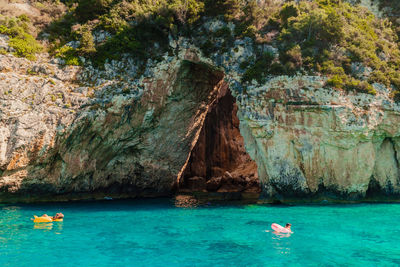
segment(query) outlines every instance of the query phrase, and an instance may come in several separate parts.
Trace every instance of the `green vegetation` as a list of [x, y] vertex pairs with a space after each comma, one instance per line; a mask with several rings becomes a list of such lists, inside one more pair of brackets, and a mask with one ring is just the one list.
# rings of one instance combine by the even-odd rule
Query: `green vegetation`
[[35, 54], [39, 52], [43, 49], [42, 47], [29, 32], [29, 26], [30, 20], [26, 15], [22, 15], [18, 17], [14, 18], [10, 18], [6, 17], [0, 15], [0, 33], [9, 36], [9, 45], [15, 50], [14, 55], [21, 57], [25, 57], [31, 60], [36, 59]]
[[272, 54], [268, 53], [264, 53], [261, 57], [256, 60], [254, 64], [249, 67], [246, 66], [251, 65], [247, 62], [245, 62], [241, 64], [241, 68], [246, 69], [242, 77], [242, 81], [245, 82], [250, 82], [253, 80], [255, 80], [261, 83], [265, 81], [265, 77], [269, 74], [273, 73], [275, 69], [273, 61], [274, 57]]
[[63, 46], [56, 50], [55, 56], [64, 60], [66, 65], [77, 65], [75, 66], [81, 65], [81, 62], [78, 56], [78, 54], [77, 50], [69, 46]]
[[[294, 69], [303, 68], [312, 72], [318, 72], [330, 76], [328, 84], [334, 87], [376, 94], [371, 85], [374, 81], [388, 86], [393, 85], [397, 86], [399, 77], [397, 71], [400, 66], [400, 51], [396, 43], [397, 38], [392, 30], [388, 21], [378, 20], [368, 11], [337, 0], [318, 0], [313, 2], [288, 3], [282, 9], [279, 15], [282, 22], [281, 30], [278, 39], [281, 44], [281, 60], [283, 64], [290, 64]], [[363, 81], [358, 78], [352, 69], [352, 62], [360, 63], [365, 67], [371, 68], [372, 72], [367, 81]], [[296, 52], [292, 53], [295, 47]]]
[[[187, 31], [200, 17], [204, 9], [204, 2], [194, 0], [149, 0], [137, 1], [85, 0], [81, 0], [76, 4], [69, 4], [69, 11], [65, 16], [54, 22], [45, 30], [51, 34], [50, 39], [53, 43], [51, 51], [66, 60], [67, 64], [75, 64], [79, 63], [78, 56], [90, 57], [94, 63], [100, 66], [108, 59], [119, 59], [123, 54], [128, 53], [139, 58], [156, 58], [166, 51], [168, 40], [168, 34], [175, 34]], [[95, 44], [93, 37], [93, 32], [104, 30], [114, 35]], [[71, 40], [79, 42], [79, 47], [73, 51], [62, 47]], [[156, 43], [159, 49], [153, 49]]]
[[384, 15], [393, 23], [394, 27], [395, 30], [399, 37], [400, 37], [400, 21], [398, 20], [400, 12], [400, 3], [399, 1], [387, 0], [374, 0], [379, 2], [379, 6], [381, 10], [382, 11], [386, 11]]
[[[182, 36], [190, 37], [202, 50], [206, 56], [220, 55], [232, 49], [236, 39], [253, 40], [253, 56], [241, 64], [242, 82], [250, 83], [254, 80], [261, 83], [273, 75], [293, 75], [298, 74], [323, 75], [328, 77], [327, 85], [333, 88], [375, 94], [373, 83], [380, 83], [393, 89], [392, 95], [396, 99], [400, 99], [400, 54], [398, 36], [400, 29], [395, 22], [376, 18], [367, 10], [358, 6], [353, 6], [342, 0], [284, 1], [267, 0], [263, 1], [251, 0], [83, 0], [73, 1], [67, 0], [59, 2], [48, 0], [60, 10], [66, 11], [63, 16], [55, 15], [56, 19], [41, 32], [50, 34], [49, 53], [62, 59], [69, 65], [81, 65], [83, 57], [101, 68], [107, 60], [118, 59], [127, 54], [145, 64], [147, 59], [159, 59], [165, 52], [174, 53], [168, 43], [170, 38], [176, 39]], [[17, 18], [0, 17], [0, 32], [11, 36], [10, 44], [15, 50], [15, 55], [32, 58], [42, 48], [29, 33], [30, 23], [29, 17], [23, 15]], [[205, 18], [211, 19], [216, 18], [225, 22], [224, 26], [212, 31], [204, 27]], [[390, 6], [396, 13], [400, 6], [397, 1], [379, 0], [382, 7]], [[262, 48], [265, 43], [279, 49], [275, 55]], [[45, 12], [50, 12], [43, 1], [36, 1], [36, 6]]]
[[[266, 17], [264, 12], [259, 7], [255, 8], [250, 4], [243, 12], [246, 19], [237, 21], [236, 37], [250, 36], [258, 43], [266, 42], [273, 44], [279, 48], [279, 58], [275, 59], [262, 53], [258, 53], [252, 64], [248, 63], [242, 81], [249, 82], [254, 79], [260, 82], [264, 81], [268, 75], [283, 74], [291, 75], [297, 73], [321, 74], [329, 77], [327, 84], [335, 88], [372, 94], [376, 93], [371, 84], [377, 82], [396, 89], [400, 89], [400, 75], [398, 71], [400, 67], [400, 52], [397, 41], [397, 37], [389, 21], [377, 19], [368, 10], [337, 0], [315, 0], [313, 1], [288, 1], [282, 6], [278, 8], [274, 7], [275, 12]], [[368, 69], [368, 74], [358, 73], [354, 63], [363, 70]], [[271, 39], [265, 37], [270, 33], [276, 31], [276, 37]]]
[[[129, 54], [143, 61], [149, 58], [156, 59], [168, 50], [168, 36], [176, 37], [181, 35], [192, 36], [201, 24], [200, 17], [217, 17], [222, 20], [234, 23], [235, 27], [234, 31], [225, 26], [214, 32], [201, 32], [197, 38], [207, 34], [207, 39], [199, 45], [207, 56], [217, 53], [224, 53], [231, 47], [235, 39], [250, 37], [255, 43], [255, 57], [244, 62], [240, 66], [244, 72], [242, 79], [244, 83], [253, 81], [264, 82], [269, 76], [283, 74], [292, 75], [299, 72], [305, 74], [319, 74], [328, 76], [328, 85], [338, 89], [352, 90], [372, 94], [376, 93], [371, 84], [377, 82], [400, 90], [400, 51], [398, 47], [396, 34], [390, 22], [378, 19], [365, 9], [337, 0], [288, 1], [284, 4], [271, 0], [262, 1], [250, 0], [204, 0], [200, 1], [190, 0], [134, 0], [128, 1], [114, 0], [80, 0], [75, 4], [69, 4], [69, 13], [48, 27], [54, 46], [52, 51], [68, 64], [80, 65], [79, 56], [88, 57], [100, 67], [108, 59], [118, 59], [124, 54]], [[279, 57], [256, 49], [257, 45], [267, 43], [279, 48]], [[112, 33], [111, 37], [96, 43], [92, 34], [102, 30]], [[362, 69], [368, 69], [368, 74], [357, 73], [352, 63], [356, 63]], [[71, 40], [79, 42], [79, 47], [75, 49], [64, 45]]]

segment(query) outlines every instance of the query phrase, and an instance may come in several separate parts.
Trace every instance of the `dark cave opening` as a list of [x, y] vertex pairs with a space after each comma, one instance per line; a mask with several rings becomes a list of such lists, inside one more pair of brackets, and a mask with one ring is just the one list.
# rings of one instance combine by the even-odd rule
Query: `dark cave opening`
[[202, 128], [196, 144], [193, 149], [179, 185], [179, 192], [201, 192], [233, 193], [238, 198], [243, 198], [247, 195], [253, 197], [258, 197], [261, 190], [257, 172], [257, 165], [250, 157], [245, 149], [244, 140], [239, 131], [239, 120], [237, 116], [237, 107], [235, 98], [232, 95], [227, 84], [225, 82], [220, 86], [217, 98], [209, 108]]

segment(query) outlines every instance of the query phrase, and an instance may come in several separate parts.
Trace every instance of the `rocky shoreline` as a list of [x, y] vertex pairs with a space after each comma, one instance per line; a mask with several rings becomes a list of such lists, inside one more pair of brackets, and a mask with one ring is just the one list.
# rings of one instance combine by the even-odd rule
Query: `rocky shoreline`
[[399, 160], [400, 108], [390, 97], [390, 92], [381, 84], [374, 84], [376, 95], [350, 93], [326, 87], [326, 78], [322, 76], [279, 76], [270, 78], [265, 84], [251, 84], [244, 86], [238, 82], [241, 75], [238, 65], [251, 54], [245, 42], [238, 42], [225, 59], [204, 57], [199, 49], [183, 39], [170, 45], [178, 49], [174, 56], [165, 55], [163, 62], [150, 62], [141, 78], [132, 78], [137, 70], [132, 61], [110, 62], [102, 72], [91, 67], [66, 67], [45, 56], [34, 62], [7, 55], [0, 55], [1, 68], [0, 73], [0, 202], [94, 199], [100, 199], [110, 195], [123, 198], [171, 196], [177, 192], [211, 198], [234, 199], [259, 198], [272, 203], [325, 202], [397, 201], [400, 197]]

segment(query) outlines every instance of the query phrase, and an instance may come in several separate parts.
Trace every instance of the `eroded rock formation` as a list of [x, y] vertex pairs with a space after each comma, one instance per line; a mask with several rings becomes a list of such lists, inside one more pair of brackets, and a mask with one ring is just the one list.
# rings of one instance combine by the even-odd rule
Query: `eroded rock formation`
[[[88, 197], [110, 195], [118, 197], [165, 196], [173, 193], [176, 179], [195, 144], [203, 125], [209, 105], [216, 99], [223, 74], [204, 64], [178, 60], [169, 65], [169, 69], [158, 72], [158, 76], [142, 80], [144, 91], [140, 98], [125, 97], [119, 94], [104, 106], [92, 104], [75, 116], [73, 123], [64, 125], [61, 121], [51, 127], [69, 126], [62, 132], [48, 134], [54, 138], [51, 143], [45, 140], [40, 142], [35, 139], [31, 128], [24, 128], [29, 136], [19, 150], [11, 148], [9, 140], [4, 139], [0, 146], [8, 148], [10, 152], [4, 156], [0, 199], [5, 202], [12, 199], [49, 200], [83, 198]], [[4, 119], [4, 127], [17, 127], [17, 131], [22, 131], [20, 123], [6, 124]], [[16, 160], [22, 164], [15, 164]]]
[[257, 163], [260, 180], [263, 185], [263, 193], [266, 198], [287, 201], [311, 201], [332, 200], [336, 201], [383, 200], [398, 200], [400, 195], [399, 158], [400, 115], [399, 107], [388, 99], [388, 91], [377, 85], [378, 92], [376, 96], [361, 94], [349, 94], [324, 88], [324, 78], [308, 76], [273, 78], [266, 86], [255, 88], [239, 98], [239, 112], [241, 132], [246, 143], [247, 150]]
[[[226, 69], [216, 69], [213, 61], [203, 57], [194, 46], [179, 49], [177, 55], [165, 57], [163, 61], [147, 68], [139, 79], [130, 80], [130, 73], [136, 71], [135, 66], [118, 62], [110, 63], [103, 72], [92, 69], [62, 68], [55, 62], [49, 63], [47, 58], [34, 63], [1, 54], [0, 93], [1, 97], [0, 144], [0, 202], [16, 201], [59, 200], [112, 197], [166, 196], [181, 191], [213, 193], [257, 193], [261, 183], [262, 197], [270, 201], [294, 202], [330, 200], [339, 201], [389, 200], [396, 201], [400, 199], [399, 159], [400, 135], [400, 106], [392, 101], [385, 87], [374, 83], [377, 95], [355, 94], [325, 87], [326, 78], [314, 76], [274, 77], [262, 85], [249, 84], [244, 88], [240, 83], [239, 65], [243, 57], [243, 49], [232, 50], [232, 55], [219, 62]], [[94, 85], [82, 87], [76, 82], [78, 76]]]

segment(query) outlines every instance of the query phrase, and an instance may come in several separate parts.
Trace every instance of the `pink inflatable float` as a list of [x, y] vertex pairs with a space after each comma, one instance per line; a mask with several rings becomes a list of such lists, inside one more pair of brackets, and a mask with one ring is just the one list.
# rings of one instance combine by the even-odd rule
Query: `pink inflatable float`
[[291, 230], [280, 225], [275, 223], [274, 222], [271, 226], [271, 228], [277, 232], [282, 233], [294, 233]]

